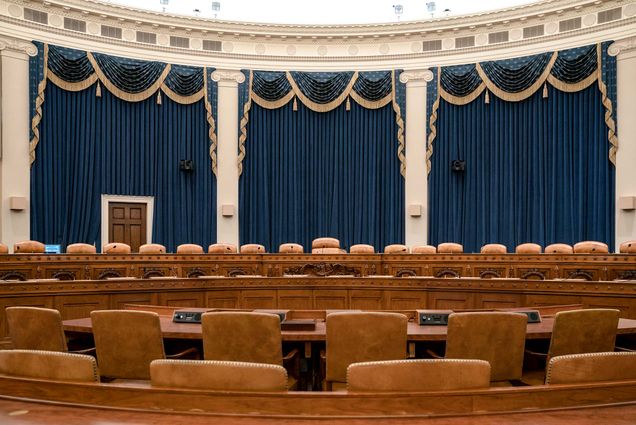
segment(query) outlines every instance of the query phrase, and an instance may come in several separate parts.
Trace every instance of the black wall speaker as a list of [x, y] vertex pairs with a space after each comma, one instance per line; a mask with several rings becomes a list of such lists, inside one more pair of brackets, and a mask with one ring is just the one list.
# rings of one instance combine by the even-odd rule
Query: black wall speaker
[[455, 172], [461, 172], [465, 171], [465, 168], [466, 164], [464, 160], [460, 160], [456, 159], [451, 161], [451, 170]]
[[181, 159], [180, 162], [179, 167], [181, 171], [190, 172], [194, 171], [193, 160], [189, 159]]

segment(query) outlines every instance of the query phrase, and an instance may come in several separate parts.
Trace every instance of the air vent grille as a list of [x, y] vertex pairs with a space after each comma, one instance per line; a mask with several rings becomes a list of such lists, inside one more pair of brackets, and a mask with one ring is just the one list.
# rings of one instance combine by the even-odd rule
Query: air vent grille
[[171, 36], [170, 37], [170, 46], [172, 47], [185, 48], [189, 48], [189, 44], [190, 39], [185, 37]]
[[24, 19], [30, 21], [48, 25], [48, 14], [45, 12], [43, 12], [28, 8], [24, 8]]
[[64, 28], [70, 30], [80, 32], [86, 32], [86, 22], [84, 21], [79, 20], [71, 18], [65, 17], [64, 20]]
[[507, 42], [509, 41], [509, 35], [508, 31], [502, 31], [500, 32], [490, 33], [488, 39], [489, 37], [489, 44], [494, 44], [498, 43]]
[[604, 11], [598, 13], [598, 17], [597, 22], [600, 24], [613, 21], [616, 20], [621, 19], [622, 15], [622, 10], [619, 6], [619, 8], [616, 8]]
[[544, 35], [544, 25], [538, 25], [534, 26], [528, 27], [523, 28], [523, 38], [530, 38], [542, 36]]
[[103, 37], [107, 37], [111, 38], [120, 39], [122, 38], [122, 30], [121, 28], [104, 25], [102, 25], [101, 28], [101, 34]]
[[423, 51], [437, 51], [442, 49], [442, 40], [431, 40], [427, 41], [423, 41]]
[[156, 44], [156, 39], [157, 37], [155, 33], [151, 33], [139, 31], [137, 31], [136, 34], [136, 41], [141, 43], [152, 44]]
[[455, 48], [462, 48], [473, 47], [475, 44], [475, 37], [473, 36], [468, 36], [466, 37], [460, 37], [455, 39]]
[[578, 29], [582, 28], [581, 27], [581, 19], [582, 18], [578, 17], [577, 18], [567, 19], [569, 20], [564, 20], [559, 22], [559, 31], [562, 32], [570, 31]]
[[222, 47], [222, 43], [220, 41], [212, 40], [203, 40], [202, 44], [202, 48], [203, 50], [214, 51], [221, 51]]

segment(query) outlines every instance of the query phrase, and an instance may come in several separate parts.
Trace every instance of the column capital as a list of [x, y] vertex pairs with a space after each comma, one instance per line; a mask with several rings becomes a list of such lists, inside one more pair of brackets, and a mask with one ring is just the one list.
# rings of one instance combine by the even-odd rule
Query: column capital
[[212, 80], [216, 82], [222, 82], [238, 84], [245, 82], [245, 75], [239, 70], [222, 69], [218, 69], [213, 71], [211, 75]]
[[38, 52], [37, 47], [33, 43], [23, 40], [3, 35], [0, 38], [0, 51], [9, 51], [17, 53], [21, 53], [25, 54], [29, 56], [36, 56]]
[[608, 54], [611, 56], [616, 56], [621, 53], [625, 53], [631, 51], [636, 50], [636, 37], [630, 37], [625, 39], [614, 41], [608, 48]]
[[399, 78], [400, 82], [405, 83], [424, 83], [432, 81], [434, 77], [433, 72], [429, 69], [421, 69], [417, 70], [413, 70], [405, 71], [401, 73]]

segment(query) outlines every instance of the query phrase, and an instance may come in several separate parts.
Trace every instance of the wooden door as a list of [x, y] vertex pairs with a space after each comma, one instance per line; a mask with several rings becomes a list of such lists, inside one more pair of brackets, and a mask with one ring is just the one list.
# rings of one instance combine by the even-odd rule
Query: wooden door
[[138, 252], [139, 246], [146, 243], [147, 239], [146, 231], [147, 225], [146, 203], [140, 203], [109, 202], [109, 242], [116, 242], [125, 243], [131, 246], [132, 252]]

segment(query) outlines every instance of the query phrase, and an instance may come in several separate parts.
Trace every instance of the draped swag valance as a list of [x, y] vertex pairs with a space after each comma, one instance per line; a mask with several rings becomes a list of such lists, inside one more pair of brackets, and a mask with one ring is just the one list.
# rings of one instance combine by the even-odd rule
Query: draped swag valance
[[195, 67], [117, 57], [56, 46], [33, 41], [38, 48], [38, 55], [31, 59], [30, 67], [37, 67], [37, 73], [32, 72], [31, 91], [31, 128], [30, 151], [31, 165], [35, 160], [35, 152], [40, 139], [39, 126], [42, 116], [42, 106], [45, 101], [45, 89], [48, 81], [67, 91], [82, 91], [97, 83], [96, 96], [101, 97], [102, 86], [118, 98], [130, 102], [140, 102], [156, 95], [157, 105], [162, 103], [162, 93], [175, 102], [181, 104], [192, 104], [204, 99], [207, 123], [209, 127], [208, 136], [210, 142], [209, 153], [212, 170], [216, 176], [216, 153], [217, 139], [215, 126], [217, 105], [217, 87], [210, 77], [212, 69], [205, 67]]
[[597, 82], [605, 112], [605, 121], [609, 146], [609, 159], [615, 166], [618, 145], [612, 99], [615, 99], [616, 86], [612, 74], [607, 72], [608, 63], [616, 59], [607, 55], [608, 42], [584, 47], [500, 61], [492, 61], [466, 65], [443, 67], [438, 67], [434, 72], [435, 78], [428, 84], [429, 100], [427, 107], [429, 120], [428, 143], [426, 156], [428, 173], [430, 173], [434, 142], [437, 135], [436, 120], [441, 99], [453, 105], [465, 105], [476, 100], [485, 92], [484, 102], [489, 103], [491, 94], [505, 101], [519, 102], [529, 98], [539, 90], [543, 91], [542, 96], [547, 99], [550, 90], [548, 85], [563, 92], [575, 92], [583, 90]]
[[397, 156], [400, 163], [400, 173], [405, 176], [405, 143], [404, 134], [405, 122], [402, 114], [405, 109], [405, 86], [399, 82], [399, 71], [343, 72], [276, 72], [244, 70], [246, 81], [241, 88], [239, 99], [239, 115], [241, 116], [239, 134], [239, 174], [242, 174], [242, 162], [246, 155], [247, 125], [249, 121], [249, 112], [253, 102], [266, 109], [279, 109], [293, 100], [293, 111], [297, 110], [298, 100], [312, 111], [319, 112], [327, 112], [335, 109], [345, 102], [346, 110], [350, 110], [350, 100], [354, 101], [361, 106], [368, 109], [379, 109], [391, 103], [393, 108], [398, 129], [396, 137], [397, 141]]

